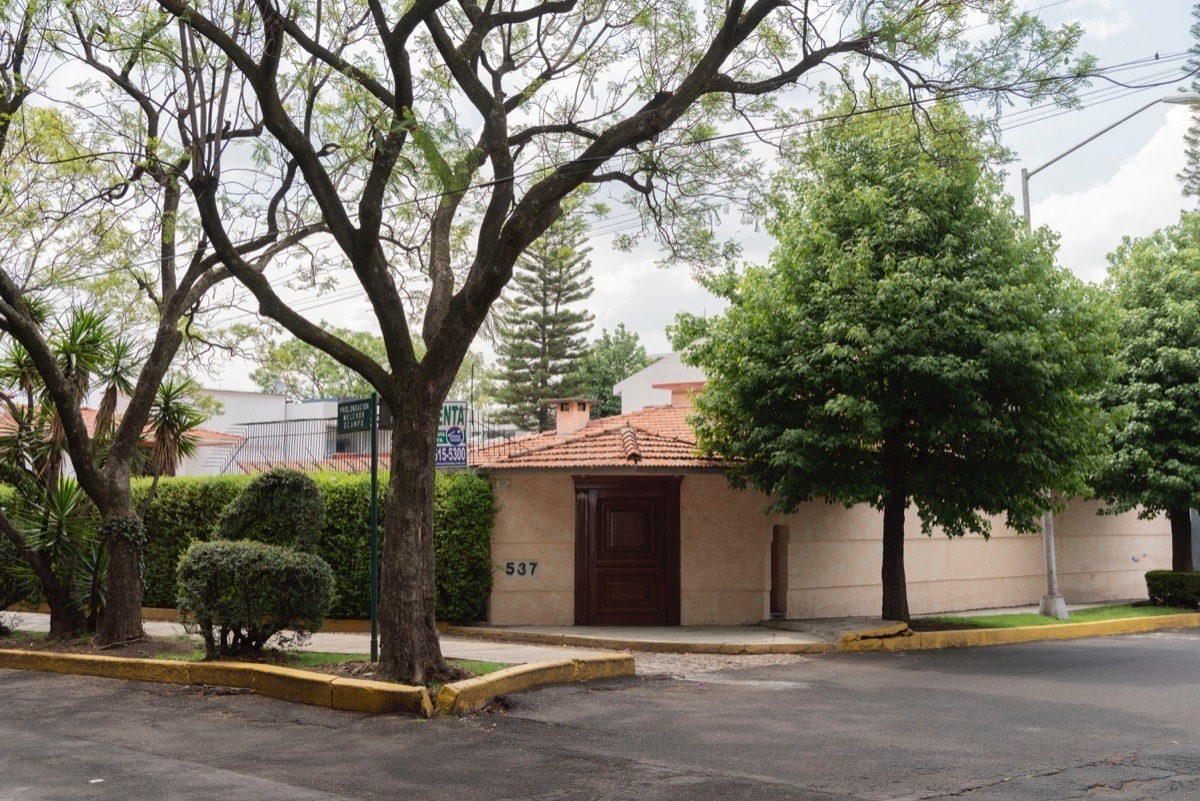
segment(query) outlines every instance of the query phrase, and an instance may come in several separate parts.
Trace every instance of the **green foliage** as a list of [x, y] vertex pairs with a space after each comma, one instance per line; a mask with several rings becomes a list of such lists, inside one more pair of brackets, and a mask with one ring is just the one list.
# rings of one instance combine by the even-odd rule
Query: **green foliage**
[[[486, 617], [491, 584], [490, 539], [494, 508], [490, 484], [476, 475], [457, 473], [437, 476], [435, 509], [436, 589], [440, 611], [452, 620], [475, 621]], [[251, 480], [244, 476], [170, 478], [160, 480], [145, 519], [149, 545], [145, 550], [145, 602], [147, 606], [173, 607], [178, 596], [175, 572], [182, 554], [194, 543], [208, 541], [223, 510], [240, 496]], [[336, 593], [329, 614], [336, 617], [361, 618], [369, 617], [369, 475], [331, 473], [312, 476], [325, 503], [325, 527], [313, 552], [331, 565], [335, 579]], [[141, 478], [134, 483], [134, 505], [142, 504], [151, 481]], [[386, 488], [386, 473], [381, 478], [381, 486]]]
[[1139, 507], [1143, 517], [1200, 506], [1200, 352], [1200, 212], [1184, 212], [1178, 224], [1137, 240], [1126, 239], [1111, 257], [1107, 287], [1117, 311], [1120, 340], [1118, 375], [1101, 391], [1101, 403], [1118, 413], [1112, 453], [1096, 481], [1098, 491], [1117, 512]]
[[244, 541], [220, 541], [193, 544], [180, 561], [177, 576], [179, 587], [178, 607], [181, 619], [190, 631], [198, 631], [204, 639], [206, 652], [209, 658], [260, 652], [270, 639], [285, 630], [292, 630], [300, 643], [322, 626], [333, 597], [333, 576], [328, 564], [315, 555], [260, 542]]
[[213, 539], [241, 540], [245, 539], [309, 551], [314, 550], [324, 528], [325, 505], [316, 482], [307, 474], [287, 468], [275, 468], [253, 478], [239, 497], [224, 509], [213, 532]]
[[491, 531], [496, 511], [490, 482], [479, 476], [469, 473], [439, 474], [435, 489], [434, 523], [437, 611], [439, 620], [468, 623], [486, 619], [493, 574], [490, 556]]
[[25, 563], [7, 537], [0, 535], [0, 611], [25, 600], [30, 596], [30, 588], [28, 582], [22, 577], [22, 569]]
[[[281, 389], [290, 398], [303, 399], [353, 397], [367, 397], [374, 389], [362, 376], [316, 348], [293, 337], [276, 340], [268, 328], [240, 326], [235, 333], [238, 338], [250, 340], [254, 345], [250, 356], [259, 366], [249, 376], [262, 392], [275, 393]], [[384, 367], [388, 364], [382, 337], [372, 333], [331, 326], [322, 320], [321, 327], [339, 337]], [[468, 351], [447, 396], [452, 399], [468, 399], [474, 381], [482, 380], [484, 371], [482, 355]], [[415, 337], [414, 348], [418, 359], [424, 355], [424, 344]]]
[[[212, 477], [183, 477], [160, 480], [144, 519], [149, 543], [143, 553], [144, 605], [152, 607], [173, 607], [177, 600], [176, 570], [181, 556], [193, 542], [207, 541], [222, 511], [242, 493], [250, 479], [245, 476], [216, 476]], [[141, 508], [152, 483], [151, 479], [136, 479], [133, 484], [133, 499], [135, 508]]]
[[[1043, 232], [1028, 238], [984, 160], [987, 154], [966, 114], [948, 103], [929, 111], [939, 137], [915, 130], [908, 112], [871, 114], [819, 130], [794, 172], [779, 177], [769, 228], [779, 242], [768, 268], [750, 268], [740, 281], [726, 275], [709, 286], [732, 301], [728, 313], [707, 323], [684, 315], [674, 331], [678, 347], [696, 339], [686, 358], [705, 367], [710, 383], [697, 401], [699, 442], [708, 450], [738, 460], [732, 472], [737, 484], [753, 483], [788, 511], [809, 498], [882, 507], [893, 492], [916, 504], [925, 532], [938, 525], [950, 536], [991, 531], [984, 515], [1004, 513], [1018, 531], [1036, 530], [1047, 486], [1078, 493], [1105, 418], [1085, 396], [1107, 379], [1112, 336], [1103, 309], [1080, 282], [1054, 265], [1051, 241]], [[902, 481], [887, 472], [883, 457], [887, 443], [894, 443]]]
[[500, 318], [496, 401], [505, 407], [495, 418], [499, 422], [512, 423], [526, 430], [544, 431], [552, 427], [552, 412], [542, 401], [576, 394], [577, 389], [571, 379], [586, 347], [583, 335], [590, 329], [592, 314], [576, 307], [591, 296], [593, 289], [586, 243], [587, 219], [578, 214], [568, 214], [556, 223], [524, 253], [514, 271], [511, 289], [505, 299]]
[[[902, 563], [904, 510], [914, 504], [925, 534], [937, 525], [949, 536], [991, 533], [987, 515], [1003, 514], [1016, 531], [1037, 531], [1049, 486], [1069, 496], [1079, 493], [1104, 441], [1106, 417], [1089, 396], [1109, 377], [1114, 340], [1106, 310], [1078, 280], [1054, 266], [1052, 238], [1044, 230], [1027, 237], [995, 175], [985, 168], [989, 151], [975, 124], [956, 105], [942, 103], [928, 109], [928, 126], [918, 130], [908, 110], [870, 114], [818, 129], [794, 168], [777, 179], [768, 227], [779, 243], [767, 267], [750, 267], [743, 276], [717, 275], [707, 285], [731, 302], [727, 313], [709, 321], [682, 316], [672, 334], [688, 360], [705, 368], [709, 384], [697, 400], [696, 432], [702, 449], [732, 460], [731, 479], [736, 486], [753, 485], [769, 496], [772, 507], [789, 512], [812, 498], [885, 510], [885, 618], [907, 619]], [[834, 98], [825, 111], [844, 115], [853, 101]], [[884, 105], [904, 97], [881, 88], [876, 97]]]
[[629, 332], [622, 323], [610, 334], [606, 329], [579, 361], [572, 383], [580, 395], [599, 400], [592, 408], [593, 417], [606, 417], [621, 414], [621, 399], [613, 394], [613, 386], [631, 375], [648, 366], [651, 362], [636, 332]]
[[[299, 399], [368, 396], [372, 390], [364, 378], [321, 351], [291, 336], [276, 342], [269, 329], [256, 328], [246, 332], [254, 343], [253, 359], [260, 365], [249, 377], [263, 392], [278, 392], [277, 382], [281, 382], [285, 393], [290, 397]], [[387, 360], [382, 338], [375, 334], [332, 326], [322, 320], [321, 327], [345, 341], [385, 367]]]
[[1180, 572], [1159, 570], [1146, 572], [1146, 580], [1149, 599], [1153, 604], [1161, 606], [1182, 607], [1188, 609], [1200, 609], [1200, 572]]
[[[329, 473], [315, 476], [326, 504], [326, 520], [325, 529], [315, 552], [329, 563], [335, 571], [337, 592], [331, 612], [334, 617], [367, 618], [370, 612], [370, 576], [369, 525], [370, 479], [368, 474]], [[380, 477], [381, 494], [386, 489], [386, 478]], [[384, 505], [380, 497], [381, 528]]]

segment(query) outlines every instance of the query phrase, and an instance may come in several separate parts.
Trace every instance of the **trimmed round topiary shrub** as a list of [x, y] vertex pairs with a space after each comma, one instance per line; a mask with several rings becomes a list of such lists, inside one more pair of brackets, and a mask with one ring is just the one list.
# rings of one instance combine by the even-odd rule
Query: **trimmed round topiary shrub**
[[274, 468], [250, 481], [241, 495], [223, 510], [214, 531], [213, 538], [217, 540], [250, 540], [307, 551], [314, 549], [324, 527], [325, 506], [317, 483], [307, 474], [287, 468]]
[[179, 588], [178, 607], [181, 621], [190, 632], [200, 632], [209, 657], [259, 653], [270, 639], [287, 629], [294, 634], [280, 638], [281, 644], [300, 644], [321, 628], [333, 598], [333, 577], [329, 566], [321, 557], [279, 546], [243, 540], [194, 543], [180, 560], [176, 578]]
[[1200, 572], [1179, 572], [1158, 570], [1145, 573], [1149, 598], [1153, 605], [1196, 609], [1200, 609]]

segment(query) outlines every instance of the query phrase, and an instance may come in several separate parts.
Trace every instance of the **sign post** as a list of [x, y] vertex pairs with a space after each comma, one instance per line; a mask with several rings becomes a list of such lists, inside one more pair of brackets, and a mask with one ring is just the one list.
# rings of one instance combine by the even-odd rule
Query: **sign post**
[[378, 434], [377, 393], [373, 392], [369, 398], [345, 401], [338, 403], [337, 434], [369, 431], [370, 441], [370, 468], [371, 482], [370, 505], [370, 576], [371, 662], [378, 662]]

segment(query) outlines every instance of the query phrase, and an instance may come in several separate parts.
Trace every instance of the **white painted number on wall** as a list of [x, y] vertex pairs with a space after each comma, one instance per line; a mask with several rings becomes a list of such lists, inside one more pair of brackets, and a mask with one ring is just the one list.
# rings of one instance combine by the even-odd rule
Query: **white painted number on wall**
[[504, 563], [504, 571], [505, 575], [515, 577], [536, 577], [539, 564], [538, 560], [522, 560], [520, 561], [508, 561]]

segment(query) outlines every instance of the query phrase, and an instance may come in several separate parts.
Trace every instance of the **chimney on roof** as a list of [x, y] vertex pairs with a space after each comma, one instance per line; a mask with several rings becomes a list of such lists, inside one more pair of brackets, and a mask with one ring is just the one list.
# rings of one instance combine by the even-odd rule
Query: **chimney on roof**
[[693, 408], [694, 396], [700, 394], [706, 381], [689, 381], [683, 382], [652, 384], [652, 388], [671, 391], [671, 401], [670, 406], [674, 408]]
[[575, 433], [585, 428], [590, 419], [591, 406], [599, 401], [583, 398], [562, 398], [560, 399], [549, 399], [543, 402], [554, 407], [556, 411], [556, 435], [563, 436]]

